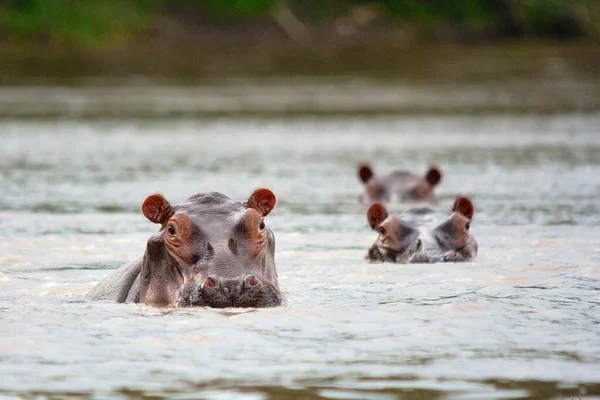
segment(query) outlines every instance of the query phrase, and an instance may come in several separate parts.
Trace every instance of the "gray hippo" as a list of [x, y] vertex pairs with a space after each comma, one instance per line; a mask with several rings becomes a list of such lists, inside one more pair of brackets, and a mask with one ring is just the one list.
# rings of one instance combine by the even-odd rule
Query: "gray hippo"
[[440, 183], [442, 176], [441, 171], [436, 166], [431, 166], [425, 176], [420, 176], [408, 171], [395, 171], [386, 175], [376, 176], [370, 166], [366, 164], [362, 164], [358, 166], [358, 176], [364, 184], [364, 192], [360, 199], [364, 204], [370, 204], [377, 201], [382, 202], [427, 201], [434, 200], [433, 191], [434, 187]]
[[372, 204], [367, 211], [367, 219], [372, 229], [378, 232], [378, 236], [374, 244], [368, 251], [366, 256], [368, 260], [376, 262], [423, 263], [472, 261], [475, 257], [478, 250], [477, 241], [470, 235], [470, 225], [474, 211], [474, 206], [469, 198], [460, 196], [456, 199], [450, 215], [443, 215], [429, 208], [413, 208], [398, 216], [389, 214], [383, 204], [379, 202]]
[[160, 230], [148, 239], [145, 252], [142, 258], [115, 271], [95, 286], [85, 297], [95, 300], [107, 300], [117, 302], [138, 302], [156, 306], [205, 306], [221, 308], [228, 307], [271, 307], [281, 305], [284, 300], [279, 288], [274, 258], [275, 242], [273, 232], [266, 227], [264, 219], [276, 205], [276, 197], [269, 189], [261, 188], [254, 191], [246, 202], [237, 202], [220, 193], [199, 193], [178, 204], [172, 205], [160, 194], [154, 194], [147, 197], [141, 207], [143, 213], [151, 222], [160, 224]]

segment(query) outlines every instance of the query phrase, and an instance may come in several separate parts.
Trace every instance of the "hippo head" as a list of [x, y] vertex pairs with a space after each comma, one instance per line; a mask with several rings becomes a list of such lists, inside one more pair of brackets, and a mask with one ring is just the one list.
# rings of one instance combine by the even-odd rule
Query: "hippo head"
[[434, 211], [428, 208], [418, 208], [410, 210], [401, 216], [390, 215], [383, 204], [379, 202], [372, 204], [367, 212], [367, 219], [372, 229], [379, 233], [374, 245], [369, 249], [366, 258], [372, 261], [405, 263], [414, 262], [465, 261], [473, 260], [477, 252], [477, 243], [470, 233], [470, 225], [474, 211], [474, 207], [470, 199], [461, 196], [456, 199], [450, 215], [440, 216]]
[[358, 168], [358, 176], [363, 183], [365, 191], [360, 199], [364, 204], [370, 204], [374, 202], [387, 202], [397, 200], [420, 201], [429, 201], [433, 200], [433, 193], [434, 187], [440, 183], [442, 176], [440, 169], [432, 165], [424, 176], [418, 176], [405, 171], [397, 171], [391, 174], [381, 177], [377, 177], [369, 165], [365, 164], [361, 164]]
[[161, 224], [160, 230], [148, 240], [140, 271], [140, 302], [151, 305], [200, 306], [220, 307], [268, 307], [281, 305], [283, 298], [279, 289], [274, 259], [274, 234], [266, 227], [264, 219], [276, 205], [276, 196], [268, 189], [262, 188], [254, 191], [246, 202], [237, 202], [217, 192], [196, 194], [180, 204], [172, 205], [161, 194], [153, 194], [146, 198], [142, 206], [142, 212], [152, 222]]

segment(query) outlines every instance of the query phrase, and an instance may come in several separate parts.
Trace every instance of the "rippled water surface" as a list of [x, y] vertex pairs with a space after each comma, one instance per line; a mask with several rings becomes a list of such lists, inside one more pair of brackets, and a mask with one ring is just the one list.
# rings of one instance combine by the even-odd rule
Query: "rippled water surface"
[[[600, 114], [471, 116], [239, 118], [140, 120], [3, 120], [0, 129], [0, 396], [110, 398], [167, 396], [172, 398], [243, 399], [291, 398], [364, 399], [599, 398], [600, 383]], [[280, 200], [267, 221], [277, 240], [276, 263], [288, 306], [260, 310], [164, 309], [134, 304], [112, 304], [85, 300], [82, 295], [113, 269], [142, 255], [146, 240], [156, 229], [138, 210], [147, 194], [159, 191], [174, 203], [200, 191], [219, 191], [242, 201], [258, 186], [269, 186]], [[362, 256], [376, 235], [367, 228], [364, 207], [356, 202], [361, 188], [355, 173], [356, 164], [367, 159], [382, 173], [399, 167], [424, 172], [431, 161], [440, 165], [445, 174], [435, 208], [446, 212], [459, 192], [473, 197], [476, 209], [471, 229], [481, 245], [476, 261], [460, 264], [406, 265], [368, 264]]]

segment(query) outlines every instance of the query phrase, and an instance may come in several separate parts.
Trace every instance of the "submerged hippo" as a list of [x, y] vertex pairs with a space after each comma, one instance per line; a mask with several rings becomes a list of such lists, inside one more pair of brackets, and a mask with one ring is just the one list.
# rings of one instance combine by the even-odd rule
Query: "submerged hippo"
[[449, 261], [457, 262], [473, 260], [477, 254], [478, 246], [476, 241], [469, 232], [471, 220], [474, 212], [474, 207], [470, 199], [466, 197], [458, 197], [455, 202], [450, 215], [442, 215], [429, 208], [414, 208], [399, 216], [389, 214], [383, 204], [379, 202], [372, 204], [367, 212], [367, 219], [372, 229], [378, 232], [378, 236], [374, 244], [368, 251], [366, 258], [372, 261], [406, 263], [431, 263]]
[[276, 205], [276, 197], [269, 189], [261, 188], [254, 191], [246, 202], [237, 202], [218, 192], [196, 194], [180, 204], [172, 205], [160, 194], [153, 194], [146, 198], [142, 205], [142, 212], [150, 221], [161, 225], [159, 231], [148, 239], [144, 255], [140, 260], [119, 269], [104, 279], [87, 294], [89, 299], [122, 302], [139, 302], [151, 305], [169, 306], [252, 307], [269, 307], [281, 305], [283, 300], [279, 287], [274, 258], [275, 242], [273, 232], [265, 226], [264, 218]]
[[434, 187], [440, 183], [442, 176], [441, 172], [436, 166], [431, 166], [425, 176], [419, 176], [407, 171], [395, 171], [389, 174], [380, 176], [375, 176], [370, 166], [366, 164], [361, 164], [358, 168], [358, 176], [364, 184], [365, 191], [360, 199], [365, 204], [370, 204], [377, 201], [383, 202], [424, 201], [431, 201], [434, 199], [433, 192]]

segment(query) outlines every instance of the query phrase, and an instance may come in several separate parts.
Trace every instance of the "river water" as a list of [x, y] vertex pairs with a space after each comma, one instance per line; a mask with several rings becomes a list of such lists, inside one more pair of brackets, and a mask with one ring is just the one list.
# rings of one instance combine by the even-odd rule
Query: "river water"
[[[0, 128], [0, 397], [60, 398], [353, 399], [599, 398], [600, 386], [600, 114], [593, 112], [542, 114], [451, 114], [261, 117], [79, 119], [75, 118], [34, 119], [4, 118]], [[276, 262], [287, 305], [279, 308], [254, 310], [172, 309], [88, 301], [83, 294], [115, 268], [142, 255], [146, 239], [157, 229], [138, 211], [145, 196], [158, 190], [174, 203], [200, 191], [220, 191], [241, 201], [258, 186], [270, 187], [280, 201], [266, 221], [277, 237]], [[354, 169], [360, 161], [370, 161], [380, 173], [403, 167], [421, 173], [434, 161], [445, 171], [435, 209], [448, 211], [457, 193], [472, 196], [476, 209], [471, 229], [479, 243], [479, 253], [474, 263], [419, 265], [368, 264], [362, 256], [376, 235], [366, 227], [365, 208], [356, 201], [361, 189]], [[390, 209], [400, 212], [407, 206], [394, 204]]]

